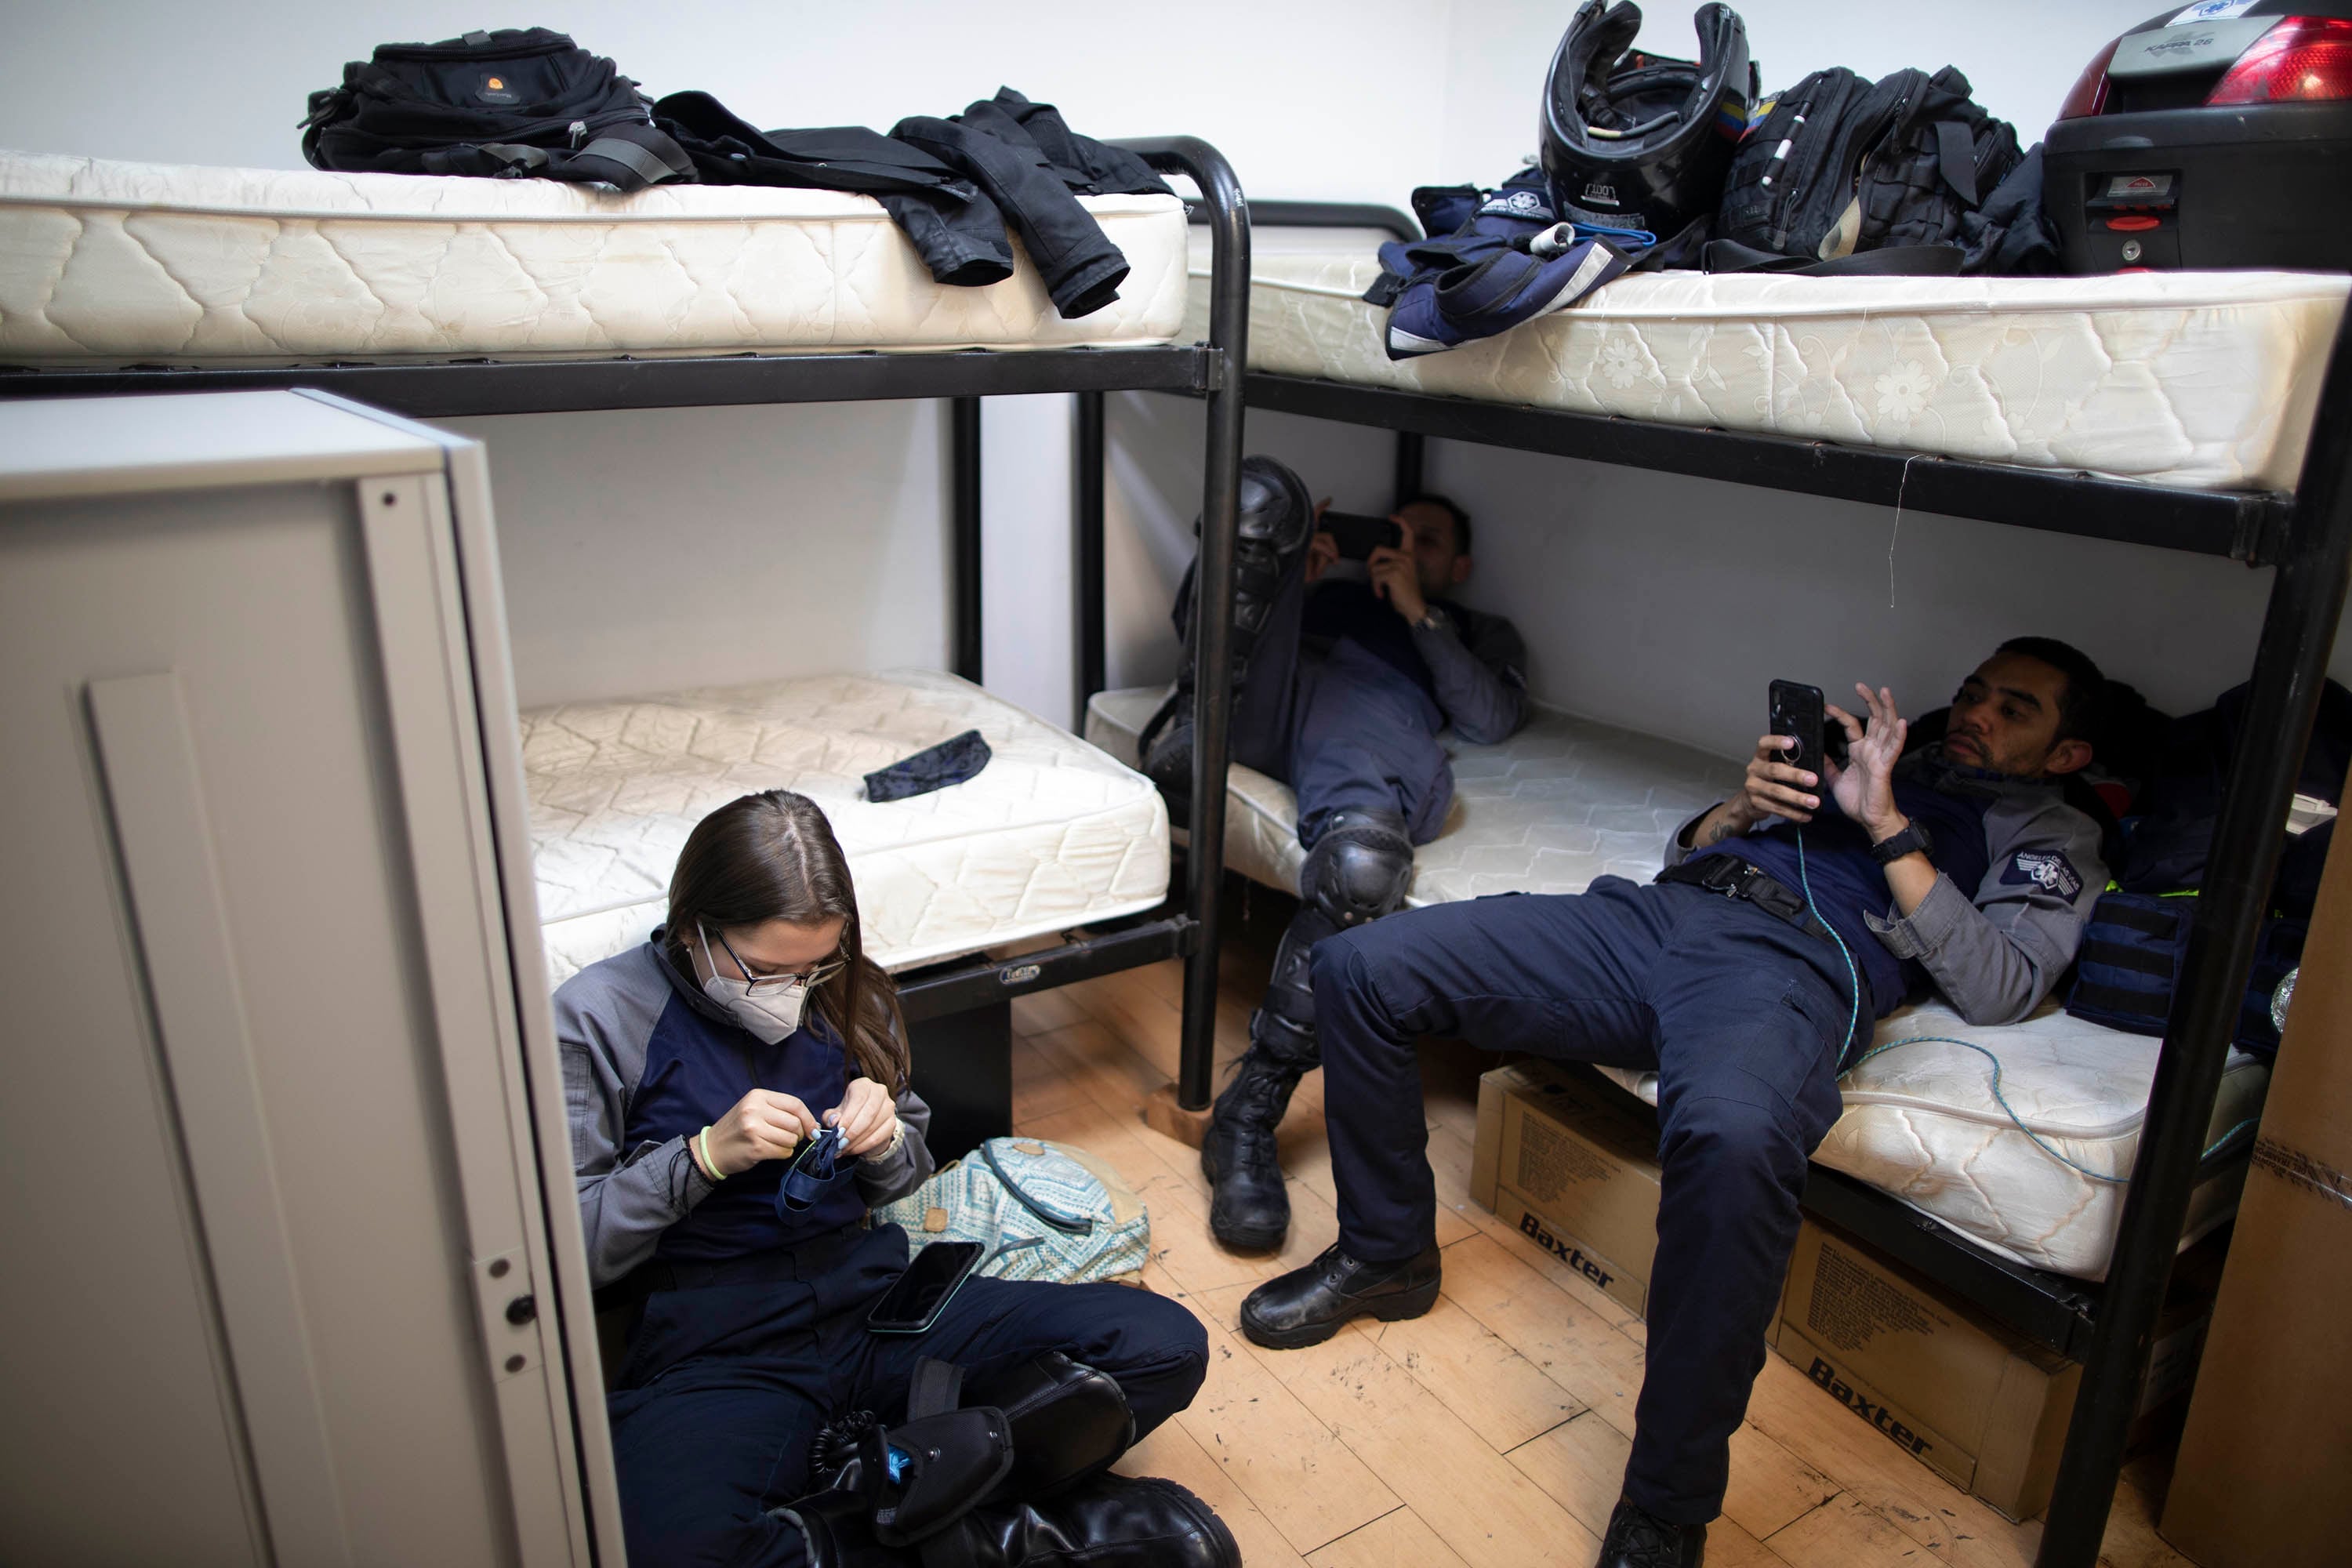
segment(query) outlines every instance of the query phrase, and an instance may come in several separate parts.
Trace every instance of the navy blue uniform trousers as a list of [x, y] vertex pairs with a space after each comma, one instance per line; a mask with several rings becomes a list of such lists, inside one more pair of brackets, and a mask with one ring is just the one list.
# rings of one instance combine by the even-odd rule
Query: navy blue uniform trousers
[[1662, 1197], [1647, 1319], [1647, 1363], [1624, 1488], [1635, 1502], [1669, 1521], [1703, 1522], [1719, 1513], [1727, 1477], [1727, 1447], [1766, 1352], [1766, 1332], [1796, 1237], [1807, 1158], [1841, 1110], [1833, 1072], [1850, 1007], [1846, 966], [1834, 947], [1754, 907], [1687, 885], [1641, 885], [1605, 876], [1580, 896], [1506, 895], [1406, 911], [1325, 940], [1313, 950], [1313, 973], [1341, 1245], [1352, 1257], [1382, 1261], [1411, 1258], [1433, 1242], [1434, 1198], [1416, 1054], [1421, 1037], [1460, 1037], [1485, 1047], [1659, 1072]]
[[808, 1491], [810, 1444], [823, 1424], [850, 1410], [872, 1410], [886, 1425], [901, 1420], [915, 1363], [926, 1356], [956, 1363], [977, 1377], [1056, 1350], [1116, 1379], [1134, 1414], [1139, 1438], [1189, 1404], [1206, 1373], [1206, 1337], [1201, 1324], [1182, 1304], [1128, 1286], [967, 1279], [930, 1329], [920, 1334], [877, 1334], [865, 1328], [866, 1312], [907, 1264], [907, 1239], [898, 1226], [880, 1226], [699, 1272], [696, 1287], [651, 1294], [608, 1402], [628, 1557], [638, 1568], [719, 1563], [800, 1568], [806, 1557], [798, 1527], [768, 1513]]

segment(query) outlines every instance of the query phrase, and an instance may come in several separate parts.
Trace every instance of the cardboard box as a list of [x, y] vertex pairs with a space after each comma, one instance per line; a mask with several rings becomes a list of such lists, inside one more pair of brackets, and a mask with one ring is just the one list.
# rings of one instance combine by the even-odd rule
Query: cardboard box
[[[1929, 1283], [1841, 1233], [1808, 1219], [1801, 1230], [1772, 1335], [1774, 1348], [1827, 1394], [1892, 1442], [2013, 1520], [2029, 1520], [2045, 1509], [2053, 1488], [2080, 1376], [2081, 1367], [1943, 1299]], [[2143, 1418], [2188, 1388], [2210, 1312], [2211, 1293], [2186, 1284], [2159, 1321], [2152, 1368], [2139, 1407]]]
[[1481, 1078], [1470, 1196], [1544, 1247], [1608, 1295], [1638, 1314], [1645, 1312], [1660, 1194], [1655, 1131], [1594, 1088], [1548, 1073], [1540, 1066], [1518, 1065], [1490, 1070]]
[[2346, 1304], [2352, 1300], [2352, 854], [2329, 858], [2242, 1196], [2200, 1376], [2195, 1390], [2159, 1528], [2164, 1538], [2207, 1568], [2277, 1568], [2346, 1562], [2352, 1541], [2352, 1489], [2341, 1479], [2342, 1457], [2352, 1452], [2352, 1359], [2344, 1351]]

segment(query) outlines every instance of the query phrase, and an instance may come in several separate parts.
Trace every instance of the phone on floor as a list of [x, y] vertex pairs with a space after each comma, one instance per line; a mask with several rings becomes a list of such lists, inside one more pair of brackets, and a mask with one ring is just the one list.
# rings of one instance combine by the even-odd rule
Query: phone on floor
[[1823, 757], [1843, 768], [1848, 759], [1844, 726], [1828, 719], [1824, 696], [1818, 687], [1785, 680], [1770, 682], [1769, 733], [1796, 738], [1796, 748], [1782, 748], [1780, 760], [1821, 774]]
[[1392, 519], [1327, 510], [1320, 520], [1320, 529], [1332, 534], [1341, 560], [1366, 561], [1378, 548], [1401, 546], [1403, 531]]
[[955, 1291], [982, 1261], [987, 1249], [980, 1242], [936, 1241], [916, 1251], [908, 1268], [870, 1311], [866, 1322], [870, 1331], [890, 1333], [919, 1333], [930, 1328]]

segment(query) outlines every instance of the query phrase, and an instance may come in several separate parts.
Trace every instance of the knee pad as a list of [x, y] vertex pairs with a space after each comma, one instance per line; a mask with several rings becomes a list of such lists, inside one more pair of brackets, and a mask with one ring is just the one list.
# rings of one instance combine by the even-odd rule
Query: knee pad
[[967, 1382], [963, 1393], [964, 1404], [1002, 1409], [1006, 1418], [1013, 1454], [1013, 1467], [992, 1496], [1026, 1500], [1045, 1497], [1110, 1466], [1135, 1440], [1135, 1420], [1120, 1386], [1111, 1376], [1056, 1352], [1045, 1352], [1009, 1368]]
[[1353, 928], [1402, 908], [1413, 869], [1413, 848], [1402, 816], [1392, 812], [1347, 812], [1337, 813], [1309, 852], [1300, 875], [1301, 900], [1318, 909], [1339, 929]]
[[1290, 467], [1266, 456], [1252, 455], [1242, 460], [1238, 489], [1239, 536], [1242, 541], [1261, 544], [1278, 554], [1288, 554], [1305, 545], [1313, 527], [1313, 502], [1304, 483]]

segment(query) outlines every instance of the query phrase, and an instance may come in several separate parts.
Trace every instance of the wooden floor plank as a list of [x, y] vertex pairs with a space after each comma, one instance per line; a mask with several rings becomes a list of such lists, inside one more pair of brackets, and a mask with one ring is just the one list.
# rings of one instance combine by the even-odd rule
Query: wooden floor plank
[[1187, 1488], [1212, 1508], [1232, 1533], [1248, 1568], [1300, 1568], [1305, 1562], [1261, 1510], [1243, 1492], [1181, 1424], [1171, 1421], [1158, 1429], [1121, 1458], [1115, 1468], [1123, 1475], [1163, 1477]]
[[1366, 1330], [1405, 1371], [1469, 1426], [1492, 1447], [1505, 1452], [1583, 1412], [1586, 1406], [1510, 1345], [1443, 1296], [1424, 1317], [1400, 1322], [1370, 1325]]
[[1596, 1537], [1602, 1535], [1620, 1493], [1629, 1441], [1626, 1436], [1589, 1411], [1542, 1434], [1508, 1452], [1509, 1462], [1537, 1483]]
[[1218, 1326], [1219, 1316], [1192, 1301], [1206, 1321], [1211, 1359], [1202, 1394], [1174, 1420], [1278, 1531], [1292, 1550], [1302, 1556], [1398, 1508], [1402, 1501], [1352, 1448], [1237, 1341]]
[[[1320, 1345], [1279, 1352], [1251, 1348], [1286, 1386], [1433, 1530], [1474, 1568], [1533, 1568], [1597, 1553], [1598, 1539], [1400, 1366], [1360, 1324]], [[1212, 1302], [1232, 1292], [1212, 1292]]]
[[1744, 1531], [1759, 1539], [1769, 1537], [1793, 1521], [1832, 1499], [1841, 1489], [1825, 1476], [1752, 1425], [1744, 1422], [1734, 1433], [1730, 1446], [1729, 1482], [1724, 1504], [1724, 1516], [1736, 1521]]
[[1933, 1560], [1928, 1551], [1857, 1500], [1842, 1494], [1796, 1521], [1769, 1539], [1768, 1543], [1780, 1557], [1808, 1568], [1883, 1568], [1893, 1563], [1924, 1563]]
[[[1401, 1508], [1314, 1552], [1307, 1560], [1315, 1568], [1472, 1568], [1409, 1508]], [[1248, 1568], [1257, 1568], [1254, 1559]]]
[[1643, 1350], [1591, 1311], [1584, 1302], [1549, 1280], [1531, 1261], [1484, 1234], [1444, 1249], [1444, 1294], [1628, 1438], [1643, 1373]]

